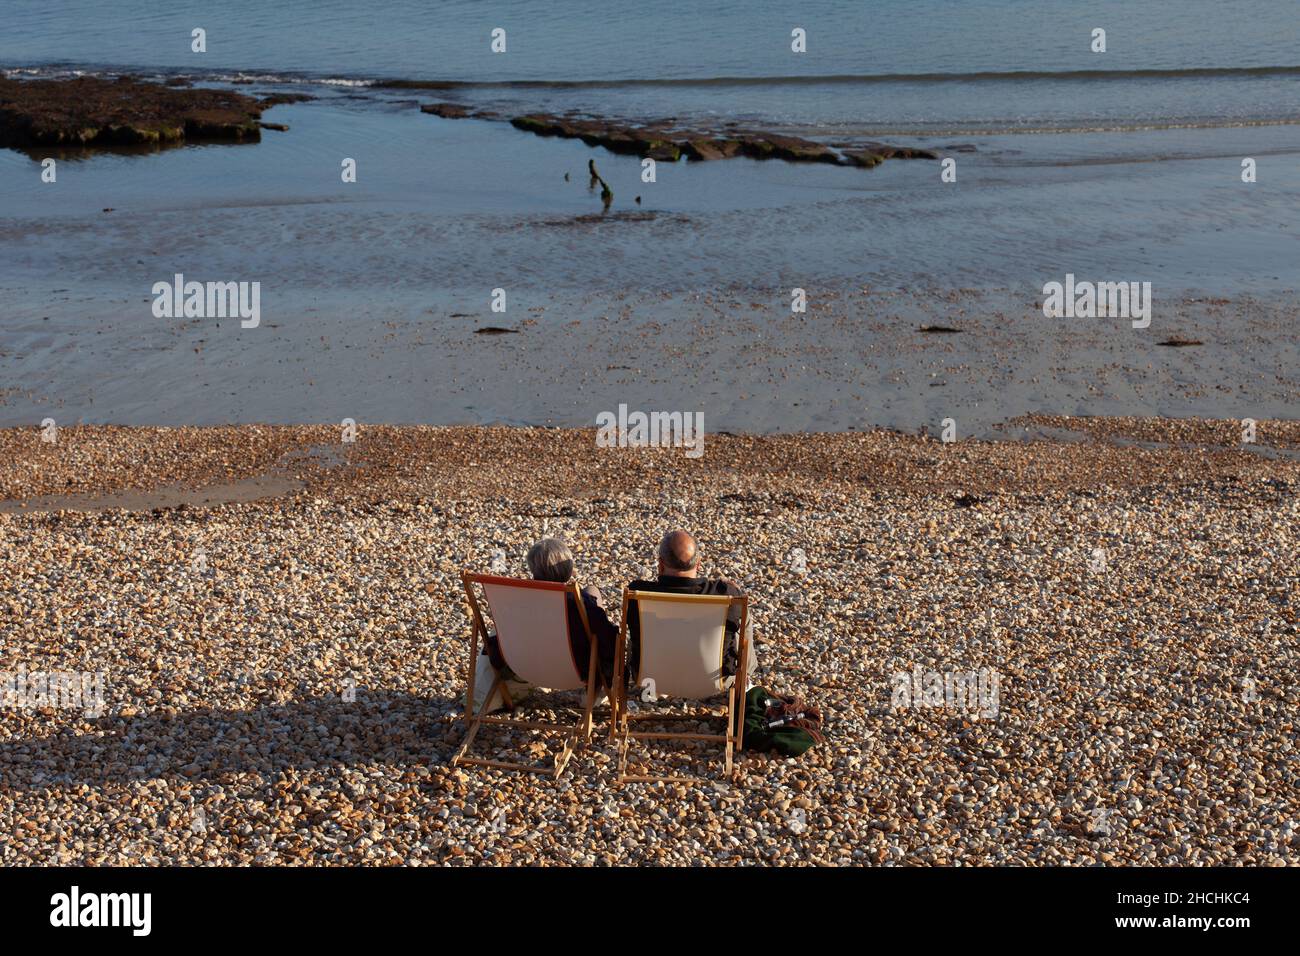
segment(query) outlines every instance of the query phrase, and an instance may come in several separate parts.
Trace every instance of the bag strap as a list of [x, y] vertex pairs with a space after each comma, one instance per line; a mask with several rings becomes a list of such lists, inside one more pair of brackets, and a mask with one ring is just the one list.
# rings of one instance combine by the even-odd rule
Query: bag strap
[[769, 697], [766, 710], [766, 722], [769, 729], [780, 727], [795, 727], [806, 731], [818, 743], [823, 742], [825, 737], [822, 731], [822, 716], [819, 708], [809, 704], [799, 695], [787, 697]]

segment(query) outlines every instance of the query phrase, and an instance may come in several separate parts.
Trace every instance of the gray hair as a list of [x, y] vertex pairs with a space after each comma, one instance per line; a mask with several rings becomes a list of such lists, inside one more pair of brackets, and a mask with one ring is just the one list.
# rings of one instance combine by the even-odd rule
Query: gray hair
[[539, 541], [530, 548], [526, 557], [526, 563], [534, 579], [546, 581], [567, 582], [574, 576], [574, 558], [572, 552], [562, 540], [555, 538], [546, 538]]

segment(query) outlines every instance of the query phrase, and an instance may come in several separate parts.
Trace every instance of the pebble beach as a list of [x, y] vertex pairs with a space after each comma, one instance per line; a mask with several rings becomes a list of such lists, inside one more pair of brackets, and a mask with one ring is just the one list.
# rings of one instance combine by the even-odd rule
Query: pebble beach
[[[1037, 418], [1011, 423], [1003, 440], [949, 442], [886, 431], [761, 436], [712, 434], [699, 460], [674, 449], [596, 448], [592, 429], [365, 426], [347, 443], [336, 426], [64, 427], [48, 442], [37, 428], [0, 429], [0, 672], [94, 672], [102, 681], [102, 708], [9, 705], [0, 710], [0, 864], [731, 865], [751, 863], [911, 865], [1294, 865], [1300, 862], [1295, 675], [1300, 658], [1300, 423], [1261, 419], [1254, 442], [1243, 445], [1240, 421]], [[734, 579], [751, 597], [759, 649], [758, 683], [778, 693], [800, 693], [822, 708], [828, 740], [797, 759], [744, 752], [736, 779], [723, 779], [720, 752], [639, 746], [633, 757], [646, 767], [699, 773], [704, 783], [615, 785], [617, 750], [599, 711], [594, 735], [559, 779], [448, 764], [460, 742], [469, 620], [458, 576], [463, 569], [524, 575], [523, 553], [540, 536], [562, 536], [576, 554], [579, 583], [599, 587], [616, 615], [622, 585], [651, 570], [659, 535], [675, 526], [696, 532], [705, 572]], [[895, 676], [991, 672], [999, 691], [992, 711], [918, 700], [899, 706]], [[559, 748], [530, 735], [483, 732], [478, 755], [541, 760]], [[539, 696], [527, 705], [545, 715], [578, 698]]]

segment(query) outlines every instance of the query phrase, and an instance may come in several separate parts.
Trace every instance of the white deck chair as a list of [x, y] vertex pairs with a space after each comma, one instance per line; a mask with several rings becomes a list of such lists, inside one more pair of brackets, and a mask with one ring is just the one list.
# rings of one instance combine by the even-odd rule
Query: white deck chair
[[[578, 743], [591, 735], [597, 668], [597, 644], [589, 626], [583, 601], [576, 584], [516, 579], [463, 572], [462, 579], [472, 619], [468, 674], [468, 703], [465, 713], [467, 736], [450, 763], [454, 766], [465, 763], [532, 772], [561, 774]], [[498, 645], [508, 667], [523, 681], [553, 691], [586, 689], [585, 709], [575, 724], [567, 725], [489, 716], [485, 713], [499, 689], [508, 708], [512, 705], [504, 682], [499, 673], [477, 713], [473, 713], [475, 663], [488, 631], [474, 588], [475, 583], [481, 587], [495, 627]], [[554, 766], [518, 764], [468, 756], [468, 751], [483, 724], [499, 725], [568, 734], [561, 752], [556, 755]], [[569, 613], [573, 606], [588, 637], [590, 649], [589, 661], [575, 661], [569, 639]]]
[[[615, 660], [617, 671], [613, 685], [619, 693], [611, 732], [621, 735], [618, 783], [641, 781], [695, 782], [698, 778], [636, 775], [627, 773], [627, 754], [631, 738], [712, 740], [725, 743], [726, 775], [733, 774], [733, 751], [743, 746], [743, 716], [747, 655], [747, 598], [722, 595], [687, 595], [626, 589], [624, 593], [621, 621]], [[691, 700], [703, 700], [727, 693], [726, 729], [724, 734], [641, 732], [631, 730], [632, 721], [700, 720], [702, 715], [645, 713], [629, 714], [627, 703], [629, 694], [636, 694], [642, 703], [663, 697]], [[726, 619], [732, 606], [740, 607], [738, 672], [732, 680], [722, 674], [726, 642]], [[630, 612], [637, 615], [640, 648], [638, 668], [629, 691], [623, 679]]]

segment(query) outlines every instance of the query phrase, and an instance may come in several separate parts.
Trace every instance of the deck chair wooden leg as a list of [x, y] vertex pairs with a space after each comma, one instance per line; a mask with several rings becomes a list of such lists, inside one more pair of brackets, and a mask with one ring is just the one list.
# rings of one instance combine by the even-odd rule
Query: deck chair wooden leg
[[482, 724], [481, 718], [486, 712], [495, 694], [502, 684], [503, 678], [498, 675], [477, 714], [472, 714], [472, 695], [469, 702], [470, 706], [466, 708], [466, 713], [471, 715], [467, 735], [461, 746], [451, 760], [451, 766], [457, 766], [467, 755], [470, 747]]
[[749, 650], [747, 606], [742, 613], [741, 626], [739, 634], [739, 656], [738, 671], [734, 686], [738, 688], [739, 700], [736, 714], [729, 715], [729, 720], [736, 720], [729, 726], [728, 733], [735, 735], [737, 756], [743, 749], [745, 710], [747, 699], [748, 667]]
[[621, 622], [616, 642], [615, 655], [614, 685], [610, 690], [610, 698], [612, 707], [610, 737], [611, 742], [617, 740], [620, 725], [626, 718], [625, 655], [626, 645], [628, 602], [626, 595], [623, 600]]
[[[738, 769], [733, 765], [735, 735], [728, 729], [722, 734], [708, 736], [691, 733], [634, 732], [631, 727], [634, 718], [626, 716], [621, 726], [620, 743], [616, 784], [621, 787], [630, 782], [651, 782], [697, 784], [707, 783], [709, 779], [696, 776], [669, 776], [628, 773], [628, 758], [632, 738], [671, 739], [700, 739], [723, 740], [725, 748], [725, 779], [735, 779]], [[736, 715], [736, 694], [733, 687], [728, 693], [726, 713], [703, 715], [703, 719], [724, 720], [731, 727]], [[702, 715], [686, 715], [680, 718], [675, 715], [645, 715], [644, 719], [650, 721], [681, 719], [700, 720]]]
[[558, 779], [563, 772], [575, 748], [575, 738], [571, 736], [566, 740], [561, 752], [556, 758], [556, 764], [553, 776], [554, 779]]
[[586, 743], [590, 736], [592, 725], [592, 714], [594, 706], [595, 688], [594, 682], [595, 676], [595, 659], [593, 642], [592, 669], [590, 673], [584, 713], [575, 724], [567, 737], [561, 753], [557, 757], [557, 761], [554, 777], [559, 778], [576, 748]]
[[624, 784], [627, 774], [627, 764], [630, 741], [630, 727], [625, 718], [622, 724], [619, 742], [619, 751], [617, 769], [617, 783], [620, 787]]
[[477, 651], [477, 633], [472, 630], [470, 640], [470, 648], [468, 668], [466, 705], [464, 715], [467, 731], [474, 718], [473, 710]]
[[728, 704], [726, 718], [727, 722], [725, 751], [726, 755], [725, 762], [725, 775], [731, 777], [733, 769], [733, 742], [735, 734], [734, 727], [736, 688], [734, 683], [728, 695]]
[[620, 669], [616, 664], [615, 673], [615, 686], [610, 689], [611, 714], [610, 719], [610, 740], [613, 744], [618, 740], [619, 728], [623, 718], [624, 703], [622, 698], [621, 677]]
[[[483, 725], [483, 718], [495, 695], [499, 691], [505, 696], [506, 690], [504, 678], [498, 674], [480, 710], [472, 717], [469, 731], [464, 741], [450, 762], [453, 767], [465, 763], [534, 772], [551, 773], [556, 780], [561, 775], [579, 742], [583, 724], [583, 718], [579, 718], [567, 736], [561, 752], [556, 755], [556, 763], [553, 772], [547, 768], [468, 757], [468, 752], [479, 730]], [[589, 722], [591, 699], [589, 695], [587, 718]]]
[[597, 642], [591, 639], [588, 683], [584, 718], [582, 728], [582, 737], [584, 741], [589, 740], [593, 729], [593, 714], [596, 692], [598, 664]]

